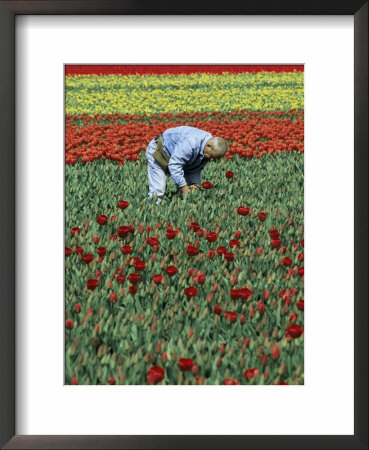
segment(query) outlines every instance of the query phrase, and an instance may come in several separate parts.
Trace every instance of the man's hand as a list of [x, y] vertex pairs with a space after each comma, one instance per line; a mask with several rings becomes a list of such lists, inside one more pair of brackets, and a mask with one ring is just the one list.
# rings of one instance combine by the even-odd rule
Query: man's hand
[[183, 196], [184, 195], [186, 195], [188, 193], [189, 189], [190, 188], [186, 185], [181, 188]]
[[193, 184], [189, 186], [189, 189], [193, 191], [196, 190], [198, 190], [199, 186], [198, 184]]

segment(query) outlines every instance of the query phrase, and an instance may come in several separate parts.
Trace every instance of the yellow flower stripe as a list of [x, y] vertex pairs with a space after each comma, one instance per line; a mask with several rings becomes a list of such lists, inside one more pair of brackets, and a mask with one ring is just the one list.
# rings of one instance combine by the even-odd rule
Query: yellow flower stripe
[[84, 113], [89, 115], [114, 113], [127, 114], [155, 114], [164, 112], [176, 113], [185, 111], [191, 113], [199, 111], [229, 111], [237, 109], [262, 110], [266, 111], [298, 109], [304, 109], [304, 73], [300, 72], [281, 73], [267, 72], [257, 73], [225, 74], [209, 74], [199, 73], [179, 75], [130, 75], [126, 76], [118, 75], [99, 76], [91, 75], [85, 75], [67, 76], [65, 81], [66, 91], [66, 114], [79, 115]]

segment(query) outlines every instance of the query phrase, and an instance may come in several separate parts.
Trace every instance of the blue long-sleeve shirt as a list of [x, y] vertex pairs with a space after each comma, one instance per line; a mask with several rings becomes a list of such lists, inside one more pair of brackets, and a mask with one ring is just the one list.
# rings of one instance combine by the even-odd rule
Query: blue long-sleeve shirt
[[163, 132], [163, 150], [170, 158], [167, 166], [175, 184], [180, 188], [187, 184], [183, 173], [194, 173], [202, 170], [208, 161], [204, 157], [204, 149], [207, 141], [214, 136], [207, 132], [194, 127], [186, 126], [172, 127]]

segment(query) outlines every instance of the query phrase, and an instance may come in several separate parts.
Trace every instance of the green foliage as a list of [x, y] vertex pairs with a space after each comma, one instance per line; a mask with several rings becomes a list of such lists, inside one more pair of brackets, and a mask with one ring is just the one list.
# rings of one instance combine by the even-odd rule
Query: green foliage
[[[165, 368], [164, 384], [196, 384], [196, 377], [204, 377], [204, 384], [222, 384], [225, 378], [237, 379], [240, 384], [274, 384], [283, 381], [293, 384], [303, 384], [303, 336], [292, 340], [285, 337], [291, 313], [297, 313], [297, 324], [303, 326], [303, 312], [297, 308], [296, 302], [304, 297], [302, 277], [296, 273], [286, 278], [289, 269], [303, 265], [297, 256], [304, 251], [300, 242], [303, 238], [303, 155], [294, 152], [255, 159], [235, 158], [206, 165], [201, 181], [212, 181], [214, 189], [191, 192], [181, 201], [169, 176], [166, 195], [160, 206], [146, 199], [148, 190], [146, 161], [142, 157], [136, 162], [121, 166], [111, 161], [98, 160], [91, 164], [66, 165], [66, 199], [65, 208], [66, 246], [74, 251], [65, 260], [65, 298], [66, 318], [73, 319], [73, 329], [66, 329], [66, 384], [75, 376], [80, 384], [106, 384], [112, 375], [118, 384], [147, 384], [147, 372], [153, 364]], [[130, 293], [128, 275], [135, 272], [131, 257], [138, 257], [147, 263], [135, 295]], [[234, 261], [228, 262], [217, 253], [212, 259], [207, 257], [207, 251], [220, 246], [235, 254]], [[178, 358], [192, 358], [199, 372], [180, 372]], [[279, 231], [285, 252], [271, 247], [269, 232], [272, 228]], [[231, 299], [230, 290], [246, 287], [252, 291], [252, 299]], [[206, 277], [204, 284], [195, 283], [188, 269], [202, 270]], [[123, 238], [117, 236], [117, 228], [122, 225], [134, 225], [134, 232]], [[92, 291], [86, 288], [86, 280], [95, 277], [98, 269], [101, 273], [98, 287]], [[189, 229], [190, 218], [206, 230], [203, 238]], [[198, 240], [200, 253], [193, 257], [186, 255], [186, 244], [195, 245]], [[291, 296], [291, 303], [286, 305], [279, 291], [293, 288], [297, 291]], [[168, 224], [181, 230], [173, 240], [167, 240], [166, 233]], [[248, 368], [257, 368], [261, 375], [246, 381], [243, 375]], [[195, 297], [187, 298], [183, 289], [194, 285], [198, 291]], [[240, 247], [229, 248], [229, 242], [239, 230]], [[164, 270], [169, 264], [178, 267], [178, 273], [170, 278]], [[147, 238], [156, 236], [159, 240], [158, 250], [145, 243]], [[234, 324], [224, 317], [226, 311], [236, 312], [238, 316]], [[239, 206], [251, 207], [250, 213], [244, 217], [236, 213]], [[212, 244], [205, 239], [207, 232], [216, 232], [219, 238]], [[156, 273], [165, 276], [163, 284], [157, 285], [151, 280]], [[271, 356], [273, 343], [278, 345], [280, 356], [274, 361]], [[127, 279], [121, 284], [116, 281], [120, 265]], [[107, 225], [99, 225], [97, 218], [102, 213], [109, 218]], [[277, 265], [284, 256], [292, 259], [292, 266]], [[133, 250], [131, 255], [123, 255], [121, 245], [130, 245]], [[82, 258], [85, 253], [94, 254], [94, 260], [87, 265]], [[96, 249], [101, 246], [107, 249], [100, 263]], [[125, 210], [118, 207], [119, 200], [127, 200], [130, 204]], [[219, 316], [214, 313], [214, 305], [220, 305], [223, 311]], [[268, 363], [263, 367], [260, 354], [268, 355]], [[226, 179], [224, 171], [234, 171], [234, 178]], [[257, 217], [260, 211], [268, 215], [264, 222]], [[258, 312], [259, 299], [265, 306], [265, 312]], [[71, 234], [71, 227], [81, 228], [80, 234]], [[109, 299], [112, 293], [118, 294], [116, 304]], [[79, 255], [75, 252], [77, 246], [82, 247], [83, 253]], [[81, 313], [75, 311], [76, 303], [81, 304]], [[220, 344], [225, 344], [224, 355], [220, 354]], [[270, 291], [269, 299], [264, 299], [264, 290]], [[241, 315], [245, 315], [245, 324], [240, 323]], [[95, 236], [99, 237], [99, 243], [92, 241]], [[244, 343], [245, 338], [250, 338], [249, 344]], [[222, 356], [221, 366], [216, 361]]]

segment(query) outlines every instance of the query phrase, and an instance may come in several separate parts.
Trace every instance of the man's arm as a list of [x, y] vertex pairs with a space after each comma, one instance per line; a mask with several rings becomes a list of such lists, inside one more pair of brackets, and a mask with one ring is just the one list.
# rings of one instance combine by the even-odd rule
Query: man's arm
[[188, 187], [184, 176], [184, 172], [183, 167], [192, 157], [193, 152], [191, 144], [187, 138], [182, 140], [178, 142], [175, 149], [170, 158], [168, 166], [169, 171], [172, 177], [174, 182], [178, 187], [182, 189], [183, 194], [186, 194], [188, 191]]

